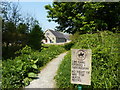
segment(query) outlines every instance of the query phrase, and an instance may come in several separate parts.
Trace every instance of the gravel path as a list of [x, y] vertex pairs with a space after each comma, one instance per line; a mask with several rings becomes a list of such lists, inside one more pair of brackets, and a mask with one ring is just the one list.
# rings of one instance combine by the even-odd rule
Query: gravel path
[[55, 84], [54, 77], [56, 74], [56, 72], [60, 63], [66, 54], [68, 52], [66, 52], [61, 54], [56, 58], [52, 60], [52, 61], [47, 64], [45, 68], [40, 71], [42, 72], [38, 74], [38, 79], [36, 79], [31, 82], [30, 81], [30, 85], [24, 88], [55, 88], [56, 87]]

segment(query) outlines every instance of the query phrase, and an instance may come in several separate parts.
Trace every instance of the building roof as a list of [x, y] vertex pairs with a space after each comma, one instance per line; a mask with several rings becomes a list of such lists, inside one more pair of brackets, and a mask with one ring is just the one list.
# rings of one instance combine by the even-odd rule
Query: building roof
[[57, 31], [49, 30], [50, 31], [57, 37], [60, 38], [65, 38], [65, 35]]
[[70, 35], [69, 34], [65, 34], [65, 38], [68, 40], [70, 40]]

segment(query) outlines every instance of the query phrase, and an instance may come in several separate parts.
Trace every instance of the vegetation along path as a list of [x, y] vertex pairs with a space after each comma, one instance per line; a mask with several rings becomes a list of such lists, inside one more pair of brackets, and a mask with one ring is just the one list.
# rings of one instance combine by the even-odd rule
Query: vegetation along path
[[47, 64], [45, 68], [41, 70], [41, 71], [38, 75], [38, 79], [33, 80], [30, 84], [29, 86], [25, 87], [26, 88], [55, 88], [56, 87], [55, 84], [54, 77], [56, 74], [56, 72], [60, 63], [66, 54], [68, 52], [66, 52], [61, 54], [56, 58], [52, 60], [52, 61]]

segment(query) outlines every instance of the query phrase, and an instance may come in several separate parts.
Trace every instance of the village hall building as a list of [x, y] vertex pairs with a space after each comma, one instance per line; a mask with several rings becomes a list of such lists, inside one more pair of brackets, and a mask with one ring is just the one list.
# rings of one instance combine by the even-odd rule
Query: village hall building
[[69, 41], [68, 35], [64, 35], [63, 33], [56, 31], [54, 31], [49, 29], [45, 31], [45, 40], [43, 40], [43, 43], [64, 43], [68, 41]]

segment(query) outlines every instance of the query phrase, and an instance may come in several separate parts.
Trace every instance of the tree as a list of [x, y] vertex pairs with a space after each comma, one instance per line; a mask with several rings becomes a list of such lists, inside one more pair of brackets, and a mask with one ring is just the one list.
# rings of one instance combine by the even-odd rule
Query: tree
[[35, 25], [38, 25], [39, 23], [36, 19], [31, 16], [32, 15], [27, 14], [27, 15], [24, 19], [24, 23], [26, 24], [28, 28], [27, 32], [29, 33]]
[[14, 45], [12, 44], [16, 45], [14, 44], [18, 45], [16, 44], [22, 44], [23, 46], [26, 45], [28, 40], [27, 39], [28, 35], [30, 32], [32, 28], [35, 24], [39, 24], [37, 20], [31, 16], [29, 15], [25, 17], [22, 17], [21, 13], [20, 12], [19, 2], [17, 5], [17, 3], [15, 4], [11, 2], [1, 2], [0, 4], [2, 7], [1, 6], [2, 25], [2, 34], [3, 38], [2, 39], [4, 46], [8, 47], [9, 44]]
[[22, 18], [20, 13], [19, 12], [19, 8], [17, 3], [17, 5], [10, 2], [11, 3], [7, 2], [1, 2], [0, 5], [2, 6], [1, 9], [2, 23], [2, 37], [3, 35], [2, 41], [4, 46], [8, 47], [9, 44], [13, 45], [14, 44], [17, 42], [18, 36], [17, 38], [18, 35], [17, 30], [17, 26], [21, 20]]
[[6, 43], [6, 47], [8, 47], [9, 43], [13, 44], [16, 40], [16, 36], [17, 34], [15, 30], [16, 30], [16, 27], [14, 23], [12, 22], [5, 22], [5, 24], [4, 22], [2, 26], [5, 27], [1, 29], [3, 30], [2, 33], [3, 38], [2, 39], [3, 43]]
[[17, 31], [22, 34], [26, 34], [27, 32], [28, 27], [27, 26], [25, 23], [20, 23], [17, 27]]
[[0, 6], [2, 6], [1, 8], [2, 24], [2, 44], [3, 48], [2, 46], [3, 54], [2, 52], [4, 59], [6, 59], [12, 57], [14, 58], [15, 54], [14, 56], [14, 52], [15, 52], [20, 49], [26, 45], [28, 45], [29, 38], [29, 34], [32, 29], [34, 25], [38, 25], [39, 24], [37, 20], [31, 16], [29, 16], [23, 17], [21, 13], [20, 14], [20, 9], [19, 4], [15, 3], [17, 4], [15, 4], [11, 2], [0, 2]]
[[5, 22], [13, 22], [16, 26], [22, 19], [20, 12], [19, 14], [20, 11], [19, 4], [15, 4], [11, 2], [0, 2], [1, 8], [1, 14], [4, 21]]
[[29, 35], [29, 43], [28, 43], [30, 47], [37, 50], [41, 50], [41, 46], [42, 42], [41, 42], [44, 37], [43, 33], [41, 29], [42, 28], [38, 26], [40, 25], [35, 25]]
[[48, 15], [49, 21], [54, 21], [58, 23], [59, 25], [60, 26], [56, 27], [57, 29], [57, 30], [73, 34], [76, 32], [85, 33], [93, 33], [97, 31], [102, 31], [107, 29], [114, 32], [118, 31], [120, 22], [120, 2], [113, 3], [109, 2], [104, 3], [102, 2], [55, 2], [51, 5], [46, 5], [45, 7], [47, 11], [48, 9]]

